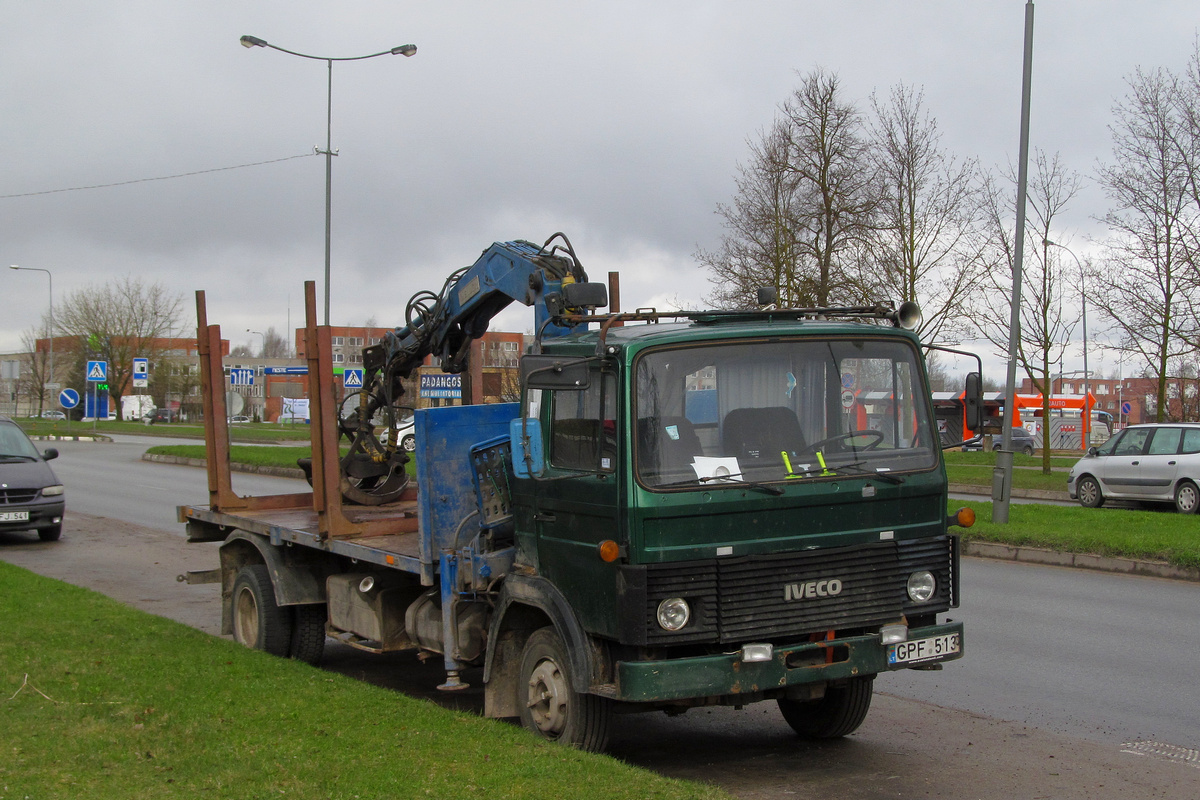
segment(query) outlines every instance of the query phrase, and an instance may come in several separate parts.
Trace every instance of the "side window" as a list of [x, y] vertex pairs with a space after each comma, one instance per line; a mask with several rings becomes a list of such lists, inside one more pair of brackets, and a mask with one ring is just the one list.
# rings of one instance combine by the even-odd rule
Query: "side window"
[[1179, 447], [1182, 429], [1178, 428], [1160, 428], [1155, 431], [1147, 455], [1164, 455], [1175, 454], [1179, 451]]
[[616, 447], [616, 403], [615, 382], [611, 375], [598, 370], [593, 372], [589, 387], [585, 390], [557, 390], [551, 393], [552, 413], [549, 449], [551, 466], [573, 470], [610, 472], [615, 469]]
[[1200, 452], [1200, 429], [1190, 428], [1184, 430], [1182, 441], [1182, 447], [1181, 452], [1184, 454], [1192, 454]]
[[1130, 429], [1124, 433], [1114, 449], [1113, 454], [1119, 456], [1129, 456], [1142, 454], [1146, 441], [1152, 429]]

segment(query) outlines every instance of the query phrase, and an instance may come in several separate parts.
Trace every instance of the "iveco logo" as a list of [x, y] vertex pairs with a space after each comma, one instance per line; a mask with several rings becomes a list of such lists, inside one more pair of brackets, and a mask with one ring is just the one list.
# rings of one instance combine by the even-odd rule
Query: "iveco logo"
[[843, 582], [838, 579], [830, 579], [800, 583], [784, 584], [784, 601], [789, 601], [834, 596], [840, 594], [843, 588]]

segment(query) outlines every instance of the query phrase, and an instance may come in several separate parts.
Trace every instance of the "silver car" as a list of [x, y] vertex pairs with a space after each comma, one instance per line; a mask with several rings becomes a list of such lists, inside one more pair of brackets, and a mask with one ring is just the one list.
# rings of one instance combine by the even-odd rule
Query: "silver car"
[[1086, 507], [1100, 507], [1107, 499], [1173, 503], [1179, 512], [1191, 514], [1200, 510], [1200, 423], [1169, 423], [1130, 426], [1099, 447], [1094, 447], [1072, 467], [1068, 480], [1068, 494]]

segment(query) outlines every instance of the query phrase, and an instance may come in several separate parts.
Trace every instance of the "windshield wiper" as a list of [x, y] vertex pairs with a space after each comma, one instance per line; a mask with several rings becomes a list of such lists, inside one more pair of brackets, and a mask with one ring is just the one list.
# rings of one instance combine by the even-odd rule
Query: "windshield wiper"
[[776, 496], [784, 495], [784, 490], [778, 487], [744, 479], [741, 473], [736, 473], [728, 475], [706, 476], [693, 478], [660, 485], [654, 488], [674, 488], [696, 484], [702, 485], [711, 482], [719, 482], [723, 485], [734, 486], [742, 486]]
[[30, 456], [18, 454], [0, 454], [0, 460], [15, 460], [32, 462], [38, 460], [35, 458]]
[[901, 476], [893, 475], [886, 471], [882, 471], [866, 469], [861, 466], [864, 462], [855, 462], [846, 465], [830, 467], [831, 470], [848, 469], [852, 469], [855, 474], [859, 474], [875, 478], [885, 482], [897, 485], [905, 483], [905, 478]]

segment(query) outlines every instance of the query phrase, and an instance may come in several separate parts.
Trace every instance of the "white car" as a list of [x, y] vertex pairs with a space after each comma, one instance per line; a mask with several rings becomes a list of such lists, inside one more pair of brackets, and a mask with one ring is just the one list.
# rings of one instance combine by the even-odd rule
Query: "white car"
[[1129, 500], [1160, 503], [1173, 503], [1180, 513], [1196, 513], [1200, 508], [1200, 423], [1166, 423], [1130, 426], [1100, 446], [1094, 447], [1072, 467], [1068, 480], [1068, 495], [1088, 508], [1100, 507], [1106, 500]]
[[57, 410], [47, 410], [42, 412], [40, 416], [43, 419], [62, 420], [66, 420], [66, 415], [63, 411]]

